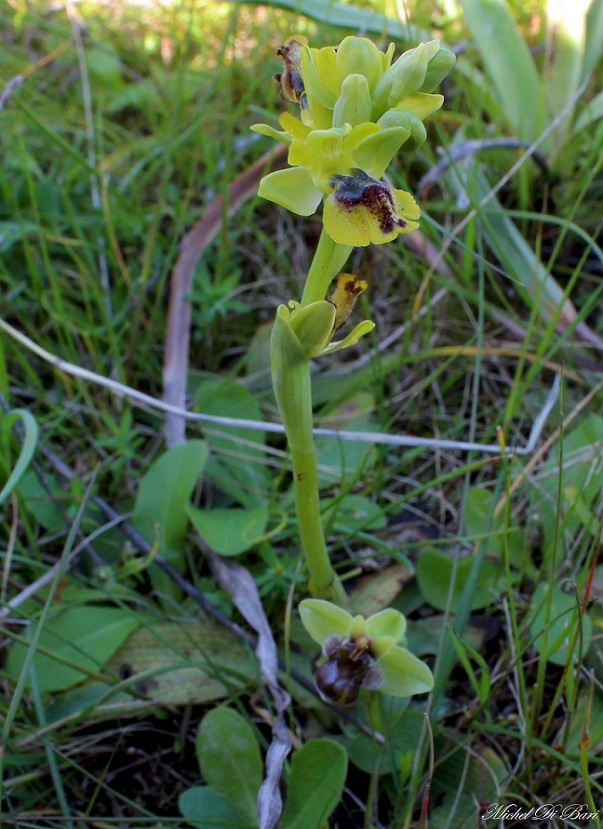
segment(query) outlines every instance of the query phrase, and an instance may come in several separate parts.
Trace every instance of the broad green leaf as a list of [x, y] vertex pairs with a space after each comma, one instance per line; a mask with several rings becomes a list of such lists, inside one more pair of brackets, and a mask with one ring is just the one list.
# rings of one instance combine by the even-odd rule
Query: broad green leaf
[[583, 69], [582, 78], [586, 78], [588, 74], [596, 69], [603, 53], [603, 0], [592, 0], [588, 4], [586, 42], [584, 54]]
[[[88, 606], [81, 606], [67, 609], [48, 619], [40, 635], [37, 651], [33, 661], [37, 685], [42, 693], [64, 690], [85, 680], [89, 672], [98, 672], [127, 638], [140, 625], [140, 620], [132, 613], [119, 608]], [[14, 681], [18, 679], [28, 651], [28, 646], [16, 642], [10, 649], [7, 668], [9, 677]], [[42, 649], [50, 653], [41, 653]]]
[[269, 512], [267, 503], [261, 503], [256, 506], [247, 508], [217, 508], [209, 510], [203, 510], [193, 507], [188, 507], [188, 514], [194, 527], [205, 542], [215, 551], [226, 556], [235, 556], [255, 546], [265, 533]]
[[[16, 420], [20, 420], [24, 430], [23, 443], [21, 451], [0, 492], [0, 505], [8, 498], [25, 473], [35, 452], [38, 436], [38, 428], [35, 420], [31, 413], [24, 409], [14, 409], [5, 414], [0, 413], [0, 448], [8, 443], [11, 427]], [[3, 451], [4, 458], [9, 454]]]
[[188, 521], [187, 510], [189, 500], [206, 462], [208, 451], [205, 441], [193, 440], [169, 450], [154, 462], [141, 481], [136, 499], [133, 522], [138, 530], [152, 543], [158, 530], [160, 552], [167, 558], [175, 559], [182, 548]]
[[387, 526], [387, 518], [380, 506], [362, 494], [351, 494], [339, 499], [332, 499], [326, 498], [321, 500], [321, 505], [324, 509], [324, 521], [332, 530], [351, 534], [357, 531], [373, 531], [383, 529]]
[[[417, 578], [422, 595], [427, 603], [440, 611], [446, 608], [453, 572], [453, 558], [436, 549], [426, 549], [421, 552], [417, 566]], [[496, 597], [495, 589], [498, 578], [501, 574], [501, 566], [497, 563], [485, 559], [482, 565], [472, 605], [471, 610], [481, 609], [491, 603]], [[453, 613], [458, 609], [463, 590], [470, 574], [474, 561], [472, 557], [465, 557], [458, 561], [451, 602], [451, 609]]]
[[46, 488], [35, 473], [29, 469], [22, 477], [17, 488], [18, 494], [28, 511], [42, 528], [51, 532], [58, 532], [64, 527], [66, 520], [65, 513], [68, 509], [60, 510], [59, 505], [68, 506], [65, 490], [61, 489], [53, 476], [48, 474], [45, 478]]
[[465, 14], [465, 19], [473, 35], [474, 45], [478, 49], [490, 80], [497, 93], [503, 115], [517, 136], [522, 140], [533, 141], [538, 137], [544, 125], [544, 103], [541, 83], [526, 42], [518, 30], [509, 9], [504, 0], [459, 0]]
[[[532, 598], [532, 608], [528, 616], [531, 636], [536, 637], [534, 645], [543, 658], [557, 665], [565, 666], [570, 658], [570, 648], [572, 661], [576, 662], [589, 650], [592, 625], [590, 618], [585, 612], [582, 616], [575, 596], [565, 593], [558, 587], [540, 583]], [[576, 636], [580, 625], [582, 625], [582, 651], [580, 647], [580, 641]], [[546, 596], [550, 589], [552, 595]]]
[[285, 810], [281, 822], [282, 829], [320, 829], [340, 799], [347, 773], [347, 754], [344, 748], [332, 740], [320, 738], [308, 741], [293, 757]]
[[529, 553], [525, 536], [520, 530], [513, 518], [505, 515], [503, 510], [496, 520], [492, 518], [494, 504], [493, 499], [499, 500], [491, 491], [478, 487], [470, 487], [465, 502], [464, 525], [466, 535], [475, 541], [481, 537], [481, 544], [486, 544], [488, 555], [502, 560], [506, 546], [511, 564], [519, 569], [524, 570], [529, 564]]
[[256, 807], [257, 796], [262, 782], [263, 767], [258, 744], [253, 730], [246, 720], [234, 710], [227, 708], [218, 708], [210, 711], [202, 720], [197, 739], [197, 755], [202, 774], [207, 783], [229, 804], [234, 808], [239, 816], [253, 825], [257, 824]]
[[257, 821], [253, 823], [242, 823], [237, 813], [215, 790], [208, 786], [197, 786], [185, 790], [179, 797], [178, 804], [181, 812], [189, 824], [200, 829], [247, 829], [257, 826]]
[[[237, 428], [221, 425], [208, 424], [205, 429], [206, 439], [211, 450], [219, 459], [221, 464], [227, 471], [231, 479], [231, 487], [235, 483], [238, 501], [245, 506], [251, 506], [264, 499], [270, 480], [264, 449], [266, 436], [264, 431]], [[195, 408], [206, 414], [249, 420], [259, 421], [263, 420], [263, 415], [256, 398], [239, 382], [233, 378], [204, 376], [195, 394]]]
[[255, 680], [257, 676], [257, 664], [252, 653], [236, 636], [208, 616], [197, 622], [171, 622], [141, 628], [131, 635], [110, 660], [109, 667], [119, 675], [126, 666], [132, 676], [141, 674], [140, 682], [145, 684], [145, 677], [150, 677], [145, 693], [149, 698], [166, 705], [199, 704], [222, 698], [233, 688], [239, 688]]
[[83, 715], [111, 716], [131, 715], [152, 705], [172, 706], [179, 705], [204, 704], [225, 698], [234, 691], [247, 687], [256, 680], [258, 670], [256, 661], [250, 650], [233, 634], [208, 617], [196, 622], [173, 622], [143, 626], [132, 633], [107, 662], [107, 669], [123, 680], [120, 689], [90, 681], [68, 692], [47, 711], [48, 722]]

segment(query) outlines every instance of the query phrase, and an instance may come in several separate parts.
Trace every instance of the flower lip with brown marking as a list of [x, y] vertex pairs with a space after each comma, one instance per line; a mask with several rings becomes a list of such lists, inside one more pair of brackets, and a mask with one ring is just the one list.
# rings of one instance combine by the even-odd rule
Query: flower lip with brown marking
[[410, 194], [404, 191], [392, 189], [387, 183], [373, 178], [361, 169], [353, 169], [350, 175], [334, 174], [329, 181], [333, 191], [325, 200], [324, 222], [327, 233], [338, 243], [345, 244], [367, 245], [371, 242], [381, 243], [393, 240], [401, 233], [407, 233], [417, 228], [420, 212], [418, 206]]
[[330, 180], [335, 187], [334, 195], [336, 202], [351, 211], [360, 206], [365, 207], [372, 215], [378, 223], [382, 234], [391, 234], [397, 228], [403, 229], [407, 226], [407, 222], [396, 214], [396, 209], [391, 188], [385, 183], [372, 178], [362, 170], [356, 169], [351, 176], [337, 175]]

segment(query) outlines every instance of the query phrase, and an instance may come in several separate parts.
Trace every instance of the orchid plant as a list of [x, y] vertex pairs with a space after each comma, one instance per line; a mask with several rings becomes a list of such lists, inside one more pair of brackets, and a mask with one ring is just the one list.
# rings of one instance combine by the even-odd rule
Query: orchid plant
[[[404, 696], [429, 690], [433, 683], [429, 668], [397, 644], [404, 636], [404, 616], [391, 608], [366, 620], [346, 613], [346, 594], [328, 556], [321, 519], [316, 459], [312, 430], [311, 360], [354, 344], [375, 327], [370, 320], [361, 321], [339, 342], [333, 338], [351, 315], [356, 299], [368, 286], [353, 274], [340, 273], [354, 246], [386, 243], [419, 227], [420, 210], [411, 193], [391, 187], [383, 177], [390, 162], [401, 149], [416, 149], [427, 139], [423, 120], [442, 106], [443, 96], [433, 91], [454, 66], [455, 56], [433, 40], [406, 51], [394, 62], [394, 43], [384, 53], [365, 37], [346, 37], [337, 48], [311, 48], [303, 36], [290, 37], [279, 50], [285, 69], [277, 77], [282, 97], [299, 107], [299, 118], [286, 111], [279, 118], [282, 131], [262, 123], [251, 128], [288, 146], [288, 168], [267, 174], [260, 183], [259, 195], [305, 217], [314, 213], [322, 203], [322, 231], [300, 300], [278, 307], [271, 343], [273, 386], [291, 452], [296, 508], [301, 544], [307, 565], [310, 593], [316, 598], [304, 601], [299, 609], [308, 632], [323, 647], [324, 663], [317, 671], [317, 685], [325, 697], [344, 705], [354, 701], [362, 686]], [[338, 277], [334, 291], [327, 297], [333, 278]]]

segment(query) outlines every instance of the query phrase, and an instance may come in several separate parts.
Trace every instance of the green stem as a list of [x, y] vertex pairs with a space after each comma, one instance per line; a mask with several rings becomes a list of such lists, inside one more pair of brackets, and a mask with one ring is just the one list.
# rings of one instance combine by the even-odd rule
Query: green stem
[[[316, 343], [309, 343], [307, 327], [300, 342], [290, 321], [290, 314], [284, 308], [277, 313], [272, 339], [272, 369], [275, 394], [291, 451], [292, 459], [296, 510], [301, 543], [309, 573], [309, 590], [313, 596], [331, 601], [344, 607], [347, 603], [345, 592], [331, 564], [326, 546], [320, 512], [320, 500], [313, 430], [310, 361], [312, 349], [324, 335], [322, 328], [325, 322], [324, 310], [315, 309]], [[307, 278], [301, 303], [304, 308], [316, 302], [322, 303], [332, 280], [341, 270], [352, 249], [334, 242], [323, 229]]]
[[308, 273], [300, 305], [305, 306], [313, 302], [325, 299], [330, 284], [333, 279], [341, 270], [352, 250], [352, 246], [341, 245], [333, 241], [323, 228], [315, 254]]
[[331, 564], [327, 551], [321, 519], [317, 468], [313, 434], [311, 383], [311, 363], [290, 322], [289, 312], [282, 305], [277, 314], [273, 330], [271, 350], [273, 382], [276, 400], [284, 424], [292, 458], [295, 500], [301, 545], [306, 561], [309, 574], [309, 588], [313, 596], [329, 600], [340, 605], [346, 605], [345, 592]]
[[309, 574], [309, 588], [311, 595], [328, 600], [340, 605], [346, 605], [345, 592], [331, 564], [326, 546], [321, 518], [316, 459], [314, 446], [312, 442], [296, 449], [291, 446], [296, 510], [301, 544], [305, 556]]

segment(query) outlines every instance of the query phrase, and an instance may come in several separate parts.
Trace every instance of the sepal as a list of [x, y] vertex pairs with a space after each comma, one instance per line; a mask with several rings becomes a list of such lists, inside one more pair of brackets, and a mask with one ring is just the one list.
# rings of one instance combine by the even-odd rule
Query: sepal
[[266, 199], [274, 202], [299, 215], [306, 216], [312, 215], [316, 210], [322, 198], [322, 194], [314, 185], [311, 174], [307, 169], [300, 167], [292, 167], [272, 172], [262, 178], [257, 194]]

